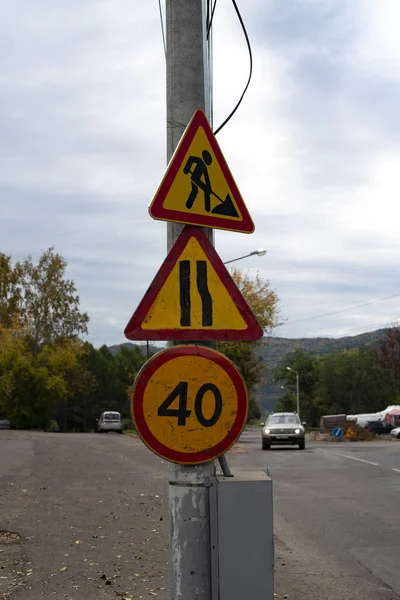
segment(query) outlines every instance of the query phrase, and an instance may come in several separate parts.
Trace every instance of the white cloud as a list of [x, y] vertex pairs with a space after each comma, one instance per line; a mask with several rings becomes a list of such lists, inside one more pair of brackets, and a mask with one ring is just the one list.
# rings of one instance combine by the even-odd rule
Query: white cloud
[[[254, 236], [216, 232], [217, 249], [225, 261], [260, 247], [268, 248], [267, 257], [247, 259], [238, 265], [260, 270], [282, 297], [282, 316], [291, 321], [351, 306], [398, 291], [398, 196], [400, 192], [397, 108], [400, 94], [396, 86], [399, 70], [400, 44], [396, 29], [400, 9], [395, 1], [295, 0], [289, 4], [272, 0], [249, 0], [241, 6], [254, 51], [253, 81], [238, 112], [217, 137], [257, 227]], [[54, 3], [49, 0], [15, 0], [0, 7], [3, 30], [0, 57], [0, 82], [1, 100], [0, 185], [2, 196], [2, 250], [18, 258], [53, 245], [67, 258], [84, 306], [91, 316], [90, 333], [96, 344], [123, 342], [123, 328], [160, 265], [165, 253], [166, 225], [151, 220], [146, 210], [163, 174], [165, 162], [165, 66], [157, 4], [126, 0], [89, 0], [85, 2]], [[245, 40], [229, 2], [217, 4], [214, 34], [215, 67], [214, 126], [218, 126], [234, 106], [246, 82], [249, 64]], [[282, 327], [276, 333], [290, 336], [341, 331], [395, 317], [389, 303], [381, 302], [363, 310]]]
[[356, 0], [354, 4], [355, 16], [355, 38], [354, 42], [355, 56], [364, 72], [370, 75], [372, 70], [376, 78], [383, 78], [395, 81], [399, 81], [400, 53], [400, 39], [398, 29], [398, 24], [400, 20], [400, 5], [397, 0]]

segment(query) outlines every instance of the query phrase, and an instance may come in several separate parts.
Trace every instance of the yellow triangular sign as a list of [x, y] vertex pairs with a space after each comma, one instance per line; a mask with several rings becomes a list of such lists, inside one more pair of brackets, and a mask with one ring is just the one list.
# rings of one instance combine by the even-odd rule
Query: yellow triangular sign
[[125, 330], [126, 338], [134, 340], [253, 340], [262, 337], [262, 330], [239, 290], [210, 242], [200, 227], [185, 227], [160, 269]]
[[163, 180], [149, 208], [150, 215], [156, 219], [249, 233], [254, 232], [254, 224], [205, 115], [201, 110], [197, 110], [185, 131], [168, 167]]

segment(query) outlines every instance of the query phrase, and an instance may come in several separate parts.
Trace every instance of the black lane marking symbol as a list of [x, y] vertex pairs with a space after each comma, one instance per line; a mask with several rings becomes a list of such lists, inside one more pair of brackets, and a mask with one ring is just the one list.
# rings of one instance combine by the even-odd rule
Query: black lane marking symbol
[[[208, 287], [207, 268], [207, 262], [199, 259], [196, 263], [196, 282], [202, 305], [202, 326], [213, 326], [213, 300]], [[191, 265], [189, 260], [182, 260], [179, 264], [180, 292], [180, 311], [181, 309], [180, 325], [190, 327], [191, 325], [191, 295], [190, 291], [191, 273]]]
[[[216, 424], [221, 416], [223, 405], [222, 396], [218, 387], [212, 383], [205, 383], [200, 388], [195, 396], [194, 405], [194, 412], [197, 419], [203, 427], [210, 427]], [[187, 418], [191, 415], [191, 410], [187, 409], [188, 395], [188, 382], [180, 381], [158, 408], [157, 416], [178, 417], [177, 426], [185, 426]], [[214, 412], [210, 418], [205, 418], [203, 410], [203, 403], [204, 397], [207, 392], [211, 392], [214, 397], [215, 405]], [[176, 398], [179, 398], [178, 408], [170, 408]]]
[[191, 308], [190, 285], [190, 260], [182, 260], [179, 265], [180, 271], [179, 275], [180, 279], [180, 303], [181, 313], [180, 326], [191, 326]]
[[[207, 167], [211, 165], [212, 161], [212, 155], [206, 150], [202, 150], [202, 158], [194, 156], [189, 157], [183, 169], [184, 174], [190, 175], [191, 183], [191, 189], [185, 205], [188, 210], [192, 209], [200, 189], [204, 195], [204, 208], [207, 213], [233, 217], [240, 217], [229, 194], [226, 195], [225, 200], [218, 195], [212, 188]], [[221, 203], [211, 210], [211, 195], [215, 196]]]

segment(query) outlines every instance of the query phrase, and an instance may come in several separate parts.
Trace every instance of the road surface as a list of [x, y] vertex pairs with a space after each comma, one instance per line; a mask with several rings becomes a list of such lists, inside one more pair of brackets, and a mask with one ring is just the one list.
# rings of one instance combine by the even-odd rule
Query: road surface
[[309, 443], [305, 452], [289, 447], [274, 447], [269, 451], [262, 451], [260, 431], [245, 431], [230, 460], [232, 469], [269, 469], [274, 483], [274, 526], [276, 538], [276, 586], [280, 597], [287, 597], [291, 600], [337, 599], [344, 600], [392, 600], [400, 598], [400, 442], [375, 442]]
[[16, 600], [60, 599], [77, 600], [97, 600], [101, 598], [144, 598], [167, 599], [168, 574], [167, 468], [166, 463], [154, 455], [136, 438], [114, 434], [65, 434], [0, 430], [0, 598]]
[[[168, 555], [167, 464], [151, 453], [138, 439], [129, 436], [0, 431], [0, 599], [35, 600], [41, 598], [63, 600], [94, 600], [99, 598], [168, 599]], [[274, 525], [276, 541], [276, 599], [296, 600], [400, 600], [400, 515], [398, 507], [400, 487], [400, 442], [312, 444], [304, 451], [280, 448], [262, 452], [259, 431], [246, 431], [228, 457], [233, 472], [243, 469], [270, 470], [274, 483]]]

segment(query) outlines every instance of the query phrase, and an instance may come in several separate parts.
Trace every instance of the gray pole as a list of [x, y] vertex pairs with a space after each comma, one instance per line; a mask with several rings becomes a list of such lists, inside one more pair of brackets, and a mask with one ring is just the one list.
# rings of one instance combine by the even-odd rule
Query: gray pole
[[299, 402], [299, 375], [300, 374], [296, 373], [296, 378], [297, 396], [297, 414], [300, 419]]
[[[210, 529], [209, 487], [215, 476], [214, 462], [196, 466], [170, 465], [169, 478], [169, 504], [171, 517], [170, 530], [170, 600], [211, 600], [211, 564]], [[206, 71], [207, 58], [206, 53], [205, 4], [204, 0], [166, 0], [167, 93], [167, 157], [169, 161], [195, 109], [200, 108], [210, 117], [208, 86]], [[181, 224], [169, 223], [167, 227], [167, 246], [169, 251], [183, 228]], [[206, 230], [209, 240], [213, 241], [212, 230]]]

